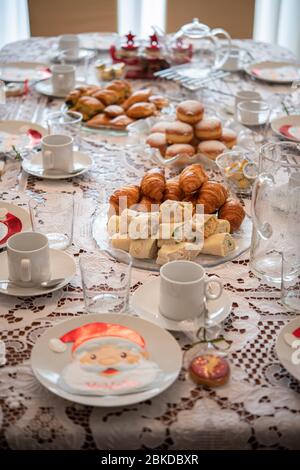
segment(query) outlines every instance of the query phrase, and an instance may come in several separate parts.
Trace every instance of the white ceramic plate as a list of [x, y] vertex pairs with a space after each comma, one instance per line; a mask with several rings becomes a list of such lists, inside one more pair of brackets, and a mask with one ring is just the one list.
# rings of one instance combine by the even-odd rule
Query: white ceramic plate
[[[35, 86], [36, 91], [46, 96], [54, 98], [58, 98], [63, 99], [66, 97], [66, 93], [54, 93], [52, 85], [52, 79], [42, 81], [38, 82]], [[78, 86], [83, 84], [81, 82], [77, 82], [75, 86]]]
[[[35, 296], [42, 295], [53, 292], [65, 286], [74, 276], [76, 272], [76, 265], [72, 256], [60, 250], [50, 249], [50, 257], [51, 279], [56, 279], [63, 278], [64, 280], [61, 284], [54, 286], [56, 287], [49, 288], [27, 287], [11, 286], [5, 288], [1, 283], [0, 287], [0, 293], [12, 296], [21, 297]], [[7, 252], [5, 251], [0, 254], [0, 281], [8, 278], [8, 273]]]
[[278, 358], [280, 362], [291, 375], [300, 381], [300, 365], [296, 365], [291, 362], [291, 355], [294, 350], [286, 342], [284, 338], [284, 334], [288, 333], [292, 334], [294, 330], [300, 327], [300, 319], [296, 318], [289, 323], [283, 327], [278, 336], [275, 348]]
[[80, 45], [83, 49], [103, 51], [108, 51], [113, 44], [114, 44], [118, 37], [119, 37], [117, 33], [109, 32], [99, 33], [98, 31], [93, 33], [85, 33], [79, 34]]
[[[84, 49], [80, 49], [77, 57], [75, 58], [68, 58], [67, 56], [63, 57], [63, 59], [66, 63], [70, 63], [72, 64], [80, 62], [82, 60], [90, 54], [90, 52], [89, 51]], [[62, 55], [61, 57], [61, 52], [59, 49], [55, 49], [55, 50], [50, 52], [49, 59], [51, 62], [56, 63], [60, 63], [61, 61]]]
[[[132, 306], [135, 311], [140, 317], [168, 330], [175, 331], [182, 331], [183, 329], [179, 322], [168, 319], [161, 315], [159, 308], [159, 295], [160, 277], [152, 279], [144, 284], [135, 291], [132, 297]], [[220, 298], [216, 300], [211, 300], [207, 301], [208, 313], [211, 325], [216, 325], [222, 322], [227, 318], [231, 311], [232, 305], [229, 294], [224, 289]]]
[[74, 173], [70, 174], [60, 170], [51, 170], [44, 172], [42, 164], [42, 152], [40, 151], [33, 154], [30, 159], [22, 159], [22, 168], [28, 173], [35, 176], [45, 179], [59, 180], [61, 179], [72, 178], [83, 174], [88, 171], [93, 163], [93, 159], [87, 154], [82, 152], [75, 151], [73, 152], [74, 158], [74, 170], [78, 169], [78, 171]]
[[[46, 129], [39, 125], [29, 121], [15, 120], [10, 120], [6, 121], [0, 121], [0, 153], [7, 153], [12, 151], [12, 147], [13, 145], [19, 150], [32, 148], [39, 144], [41, 138], [48, 133]], [[37, 132], [36, 136], [34, 131]]]
[[48, 79], [52, 75], [47, 64], [35, 62], [29, 62], [21, 61], [19, 62], [12, 62], [0, 64], [0, 79], [4, 81], [11, 82], [25, 82], [26, 80], [31, 81], [36, 81]]
[[[182, 363], [182, 352], [179, 345], [170, 333], [159, 327], [142, 319], [122, 314], [110, 314], [96, 314], [82, 315], [59, 323], [46, 331], [37, 341], [32, 351], [31, 360], [33, 371], [39, 381], [50, 391], [61, 397], [74, 402], [91, 406], [111, 407], [116, 406], [125, 406], [137, 403], [151, 398], [161, 393], [171, 385], [177, 378], [181, 369]], [[144, 338], [149, 355], [151, 360], [155, 361], [163, 372], [165, 373], [165, 377], [153, 388], [145, 391], [115, 396], [92, 396], [69, 393], [60, 388], [58, 384], [59, 376], [62, 370], [70, 360], [71, 350], [70, 344], [64, 353], [59, 353], [54, 352], [49, 348], [48, 343], [51, 338], [58, 338], [67, 332], [82, 325], [95, 322], [104, 322], [115, 323], [127, 326], [135, 330]]]
[[[21, 231], [31, 231], [32, 229], [31, 225], [30, 216], [28, 212], [24, 209], [14, 204], [5, 202], [4, 201], [0, 201], [0, 209], [5, 209], [11, 214], [18, 218], [21, 221], [22, 227]], [[6, 242], [1, 244], [1, 240], [5, 237], [7, 232], [5, 234], [4, 229], [5, 231], [7, 230], [6, 226], [2, 227], [3, 224], [1, 224], [0, 229], [0, 248], [4, 248], [6, 246]]]
[[[284, 61], [263, 61], [261, 62], [251, 63], [246, 66], [244, 70], [248, 74], [253, 78], [267, 82], [271, 83], [280, 84], [287, 84], [292, 82], [295, 80], [300, 78], [300, 65], [294, 62]], [[257, 73], [253, 72], [256, 68]]]
[[[287, 116], [281, 117], [275, 119], [271, 121], [271, 127], [273, 132], [280, 137], [286, 140], [290, 140], [299, 143], [300, 141], [300, 115], [291, 115]], [[291, 126], [291, 127], [288, 134], [282, 132], [281, 130], [282, 126]], [[298, 128], [298, 132], [299, 138], [297, 138], [296, 129], [293, 133], [293, 128]]]
[[[247, 214], [238, 232], [234, 233], [233, 237], [236, 243], [236, 247], [234, 251], [224, 257], [213, 256], [213, 255], [200, 254], [194, 261], [200, 264], [204, 267], [214, 267], [232, 260], [236, 258], [245, 252], [250, 248], [252, 229], [252, 223]], [[111, 247], [109, 237], [107, 231], [107, 213], [106, 216], [102, 214], [101, 216], [96, 216], [93, 225], [93, 236], [98, 246], [102, 249], [110, 253]], [[159, 272], [160, 266], [156, 264], [155, 259], [144, 260], [133, 258], [133, 266], [140, 269]]]

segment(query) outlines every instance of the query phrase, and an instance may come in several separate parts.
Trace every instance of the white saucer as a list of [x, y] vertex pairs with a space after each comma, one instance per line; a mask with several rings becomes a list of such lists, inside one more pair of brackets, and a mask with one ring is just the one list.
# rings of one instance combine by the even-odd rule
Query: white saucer
[[[0, 209], [5, 209], [11, 214], [18, 218], [21, 222], [22, 226], [21, 231], [31, 231], [32, 229], [29, 213], [24, 209], [14, 204], [2, 201], [0, 201]], [[0, 234], [0, 239], [2, 239], [7, 235], [0, 230], [1, 236]], [[0, 248], [4, 248], [6, 246], [6, 242], [1, 244], [1, 240], [0, 241]]]
[[299, 143], [300, 141], [300, 137], [298, 140], [297, 138], [292, 136], [288, 136], [282, 133], [281, 134], [280, 128], [285, 125], [295, 126], [300, 127], [300, 115], [288, 115], [290, 116], [285, 116], [277, 118], [271, 121], [271, 127], [273, 132], [281, 138]]
[[[63, 278], [64, 281], [52, 288], [27, 287], [11, 286], [6, 288], [0, 287], [0, 293], [11, 296], [22, 297], [35, 296], [42, 295], [53, 292], [67, 285], [74, 276], [76, 272], [76, 265], [72, 256], [60, 250], [50, 249], [50, 256], [51, 278], [56, 279]], [[8, 279], [8, 273], [7, 252], [5, 251], [0, 254], [0, 280]]]
[[28, 173], [34, 176], [40, 177], [45, 179], [49, 179], [56, 180], [76, 177], [88, 171], [93, 163], [93, 159], [86, 153], [75, 151], [73, 152], [74, 156], [74, 169], [75, 171], [78, 167], [78, 171], [74, 173], [67, 173], [61, 170], [47, 170], [45, 173], [42, 164], [42, 152], [40, 151], [33, 154], [30, 159], [23, 159], [22, 164], [22, 168]]
[[[63, 92], [64, 93], [54, 93], [52, 85], [52, 82], [51, 77], [50, 79], [39, 82], [36, 84], [35, 89], [38, 92], [46, 96], [54, 98], [59, 98], [63, 99], [66, 97], [67, 93]], [[79, 85], [83, 83], [81, 82], [77, 82], [74, 88]]]
[[[89, 51], [84, 49], [80, 49], [77, 57], [70, 58], [66, 56], [62, 59], [67, 63], [77, 63], [79, 62], [89, 55], [90, 53]], [[50, 53], [49, 58], [51, 62], [56, 63], [61, 63], [61, 56], [62, 52], [58, 49], [57, 48], [54, 52]]]
[[287, 343], [284, 338], [285, 334], [288, 333], [292, 334], [294, 330], [300, 327], [300, 319], [296, 318], [283, 327], [280, 332], [277, 339], [275, 348], [278, 358], [280, 362], [289, 373], [298, 380], [300, 381], [300, 365], [296, 365], [292, 363], [291, 359], [291, 355], [294, 350]]
[[26, 80], [31, 81], [35, 81], [48, 79], [51, 73], [47, 64], [35, 62], [20, 61], [18, 62], [0, 63], [0, 79], [4, 81], [11, 82], [25, 82]]
[[[136, 313], [142, 318], [168, 330], [175, 331], [182, 331], [182, 327], [179, 322], [168, 319], [161, 315], [159, 308], [159, 290], [160, 280], [158, 276], [144, 284], [135, 291], [132, 297], [131, 304]], [[209, 300], [207, 303], [211, 325], [216, 325], [222, 322], [227, 318], [231, 311], [232, 305], [229, 294], [224, 289], [220, 298], [216, 300]]]
[[[34, 345], [31, 356], [31, 365], [36, 378], [51, 392], [70, 401], [91, 406], [109, 407], [116, 406], [126, 406], [150, 399], [166, 390], [177, 378], [180, 372], [182, 364], [182, 352], [180, 346], [172, 335], [163, 329], [142, 319], [124, 314], [115, 314], [105, 313], [103, 314], [91, 314], [78, 316], [59, 323], [47, 329]], [[70, 343], [65, 352], [59, 353], [52, 351], [49, 347], [49, 340], [53, 338], [59, 338], [66, 333], [76, 328], [95, 322], [113, 323], [126, 326], [133, 329], [143, 337], [150, 360], [155, 361], [163, 373], [162, 377], [149, 389], [120, 395], [95, 396], [66, 392], [59, 384], [60, 375], [64, 367], [70, 362], [72, 354]]]

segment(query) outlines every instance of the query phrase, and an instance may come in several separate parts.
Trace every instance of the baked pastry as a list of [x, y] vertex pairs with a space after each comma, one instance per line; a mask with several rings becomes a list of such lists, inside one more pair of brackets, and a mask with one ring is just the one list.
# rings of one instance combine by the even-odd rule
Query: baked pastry
[[230, 233], [230, 224], [228, 220], [222, 219], [217, 219], [217, 225], [215, 230], [214, 233]]
[[96, 98], [100, 101], [106, 106], [112, 105], [117, 103], [118, 101], [118, 97], [117, 93], [113, 90], [105, 89], [101, 89], [103, 90], [99, 90], [93, 93], [92, 96]]
[[140, 201], [139, 201], [137, 209], [142, 212], [148, 212], [157, 211], [159, 208], [157, 202], [151, 198], [148, 197], [143, 195]]
[[167, 144], [166, 137], [165, 133], [164, 133], [154, 132], [156, 133], [152, 133], [147, 137], [146, 142], [150, 147], [155, 148], [159, 150], [162, 156], [164, 156], [167, 148]]
[[125, 115], [121, 115], [111, 119], [110, 123], [110, 127], [117, 129], [126, 129], [128, 125], [132, 124], [135, 121], [129, 117]]
[[125, 186], [118, 189], [111, 195], [109, 200], [110, 204], [114, 207], [116, 215], [119, 215], [122, 210], [126, 208], [130, 208], [136, 204], [137, 204], [140, 198], [140, 187], [133, 185], [128, 185], [130, 186]]
[[219, 211], [219, 218], [224, 219], [229, 221], [230, 225], [230, 232], [232, 233], [238, 230], [243, 222], [245, 216], [245, 212], [243, 207], [239, 201], [232, 199], [228, 199], [222, 206]]
[[107, 230], [110, 237], [116, 233], [119, 233], [120, 229], [120, 216], [116, 215], [112, 215], [109, 219], [107, 225]]
[[181, 188], [185, 194], [189, 194], [193, 193], [199, 189], [202, 185], [204, 183], [208, 180], [208, 178], [205, 172], [200, 164], [194, 164], [185, 168], [181, 173], [179, 177], [179, 183]]
[[201, 214], [197, 213], [193, 215], [193, 227], [197, 227], [202, 226], [202, 231], [205, 239], [206, 238], [207, 238], [214, 234], [216, 230], [218, 224], [217, 220], [218, 221], [217, 217], [213, 214]]
[[160, 110], [165, 107], [169, 105], [169, 100], [161, 95], [151, 95], [148, 100], [149, 102], [154, 104], [156, 107], [156, 108]]
[[71, 91], [70, 92], [67, 96], [66, 95], [65, 102], [68, 106], [72, 106], [76, 105], [77, 102], [82, 95], [82, 93], [79, 89], [75, 89]]
[[167, 158], [172, 158], [177, 156], [185, 159], [186, 158], [193, 157], [195, 154], [195, 150], [193, 146], [189, 144], [172, 144], [166, 149], [165, 156]]
[[124, 115], [124, 110], [121, 106], [117, 105], [109, 105], [104, 109], [104, 113], [110, 118], [114, 118], [121, 115]]
[[222, 134], [220, 140], [221, 142], [225, 144], [227, 148], [231, 149], [233, 146], [237, 144], [237, 134], [232, 129], [228, 128], [223, 128], [222, 130]]
[[124, 101], [132, 92], [132, 88], [130, 83], [128, 81], [124, 80], [115, 80], [109, 84], [105, 87], [107, 90], [111, 90], [115, 91], [118, 97], [118, 102]]
[[158, 256], [156, 262], [157, 264], [162, 265], [170, 261], [177, 260], [193, 260], [199, 255], [200, 251], [193, 243], [187, 242], [181, 242], [173, 244], [166, 244], [168, 243], [162, 245], [158, 252]]
[[146, 239], [132, 240], [130, 244], [130, 247], [129, 252], [132, 257], [139, 259], [150, 259], [154, 258], [157, 252], [157, 250], [156, 239], [150, 238]]
[[210, 387], [217, 387], [225, 384], [228, 382], [230, 374], [230, 370], [228, 362], [223, 357], [213, 354], [204, 354], [198, 356], [193, 359], [190, 365], [189, 370], [190, 375], [192, 379], [196, 384], [203, 385]]
[[161, 223], [181, 223], [187, 220], [192, 218], [193, 208], [192, 204], [188, 202], [179, 201], [171, 200], [165, 200], [160, 206], [159, 210], [160, 214], [160, 219]]
[[159, 120], [156, 124], [155, 123], [151, 129], [151, 133], [164, 133], [166, 132], [166, 128], [169, 126], [170, 122], [171, 121], [162, 120], [160, 122]]
[[110, 240], [111, 242], [111, 246], [114, 248], [120, 249], [124, 251], [129, 252], [131, 243], [131, 240], [128, 234], [124, 234], [116, 233], [114, 234], [113, 234]]
[[218, 233], [210, 236], [204, 240], [204, 243], [202, 248], [201, 253], [206, 254], [217, 256], [224, 257], [233, 251], [236, 247], [235, 241], [229, 233]]
[[173, 179], [167, 180], [165, 185], [165, 189], [164, 193], [163, 198], [164, 201], [168, 200], [181, 201], [183, 196], [183, 194], [179, 183], [179, 179], [174, 178]]
[[103, 89], [99, 86], [95, 85], [90, 85], [89, 87], [88, 85], [84, 92], [83, 90], [82, 96], [83, 95], [86, 96], [92, 96], [95, 92], [100, 91]]
[[158, 202], [162, 201], [164, 192], [165, 188], [166, 179], [165, 181], [164, 171], [158, 168], [155, 168], [148, 171], [144, 176], [141, 182], [141, 190], [143, 194], [149, 197]]
[[198, 195], [198, 191], [196, 191], [196, 192], [188, 194], [185, 194], [182, 200], [182, 201], [187, 202], [191, 202], [193, 205], [195, 211], [195, 207], [197, 203]]
[[126, 114], [131, 118], [137, 119], [144, 118], [148, 117], [152, 115], [156, 112], [156, 108], [154, 104], [146, 102], [139, 102], [132, 105], [127, 109]]
[[222, 132], [222, 125], [220, 120], [216, 118], [211, 118], [207, 119], [204, 119], [197, 123], [194, 128], [196, 137], [200, 140], [216, 140], [221, 138]]
[[177, 119], [180, 119], [179, 120], [190, 124], [194, 124], [200, 121], [203, 117], [204, 110], [204, 106], [199, 101], [193, 100], [187, 100], [182, 102], [177, 106], [176, 111]]
[[221, 154], [227, 150], [227, 148], [225, 144], [217, 140], [207, 140], [199, 143], [198, 148], [198, 153], [212, 160], [214, 160]]
[[97, 114], [103, 111], [105, 106], [102, 103], [102, 102], [97, 99], [93, 97], [87, 96], [84, 96], [80, 97], [74, 109], [79, 112], [82, 113], [84, 121], [85, 120], [87, 120]]
[[184, 123], [180, 121], [173, 121], [175, 122], [170, 122], [168, 126], [166, 128], [166, 135], [168, 143], [172, 144], [183, 143], [189, 143], [193, 138], [193, 130], [192, 126], [186, 123]]
[[204, 213], [209, 214], [216, 212], [225, 202], [228, 196], [228, 192], [224, 185], [220, 183], [212, 181], [207, 181], [201, 186], [198, 197], [197, 203], [204, 205]]
[[139, 90], [131, 94], [123, 104], [123, 108], [126, 110], [130, 108], [133, 105], [140, 102], [147, 102], [151, 94], [151, 90], [150, 88], [146, 88], [146, 89]]
[[87, 121], [86, 124], [89, 127], [96, 128], [100, 128], [104, 126], [110, 126], [111, 119], [105, 114], [103, 112], [102, 114], [98, 114], [96, 115], [92, 118]]

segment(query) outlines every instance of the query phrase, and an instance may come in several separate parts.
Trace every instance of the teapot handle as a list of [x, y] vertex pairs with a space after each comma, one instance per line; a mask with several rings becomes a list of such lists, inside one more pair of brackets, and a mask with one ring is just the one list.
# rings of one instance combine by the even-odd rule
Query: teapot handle
[[252, 193], [252, 202], [251, 206], [252, 218], [254, 227], [262, 238], [265, 240], [267, 240], [271, 238], [273, 234], [273, 229], [269, 222], [260, 221], [257, 215], [256, 208], [257, 199], [264, 186], [271, 186], [275, 183], [274, 178], [271, 174], [265, 173], [261, 173], [256, 179], [253, 186]]
[[216, 70], [217, 69], [221, 68], [227, 60], [228, 59], [231, 47], [231, 37], [228, 32], [221, 28], [216, 28], [211, 31], [211, 35], [216, 36], [223, 35], [227, 40], [227, 45], [226, 43], [224, 47], [226, 52], [222, 53], [221, 53], [220, 49], [220, 45], [218, 40], [216, 41], [218, 46], [217, 54], [215, 64], [214, 66]]

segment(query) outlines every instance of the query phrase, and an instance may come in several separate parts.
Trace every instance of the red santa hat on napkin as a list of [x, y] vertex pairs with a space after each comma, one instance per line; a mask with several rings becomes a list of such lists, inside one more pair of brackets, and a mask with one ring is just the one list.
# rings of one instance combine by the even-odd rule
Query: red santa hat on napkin
[[67, 343], [73, 343], [71, 352], [75, 354], [84, 348], [97, 346], [106, 342], [107, 342], [108, 338], [117, 338], [122, 344], [127, 343], [139, 348], [143, 350], [145, 347], [145, 342], [141, 335], [135, 331], [123, 325], [100, 322], [96, 322], [83, 325], [70, 331], [59, 338], [52, 338], [49, 343], [49, 347], [56, 352], [64, 352], [67, 348]]

